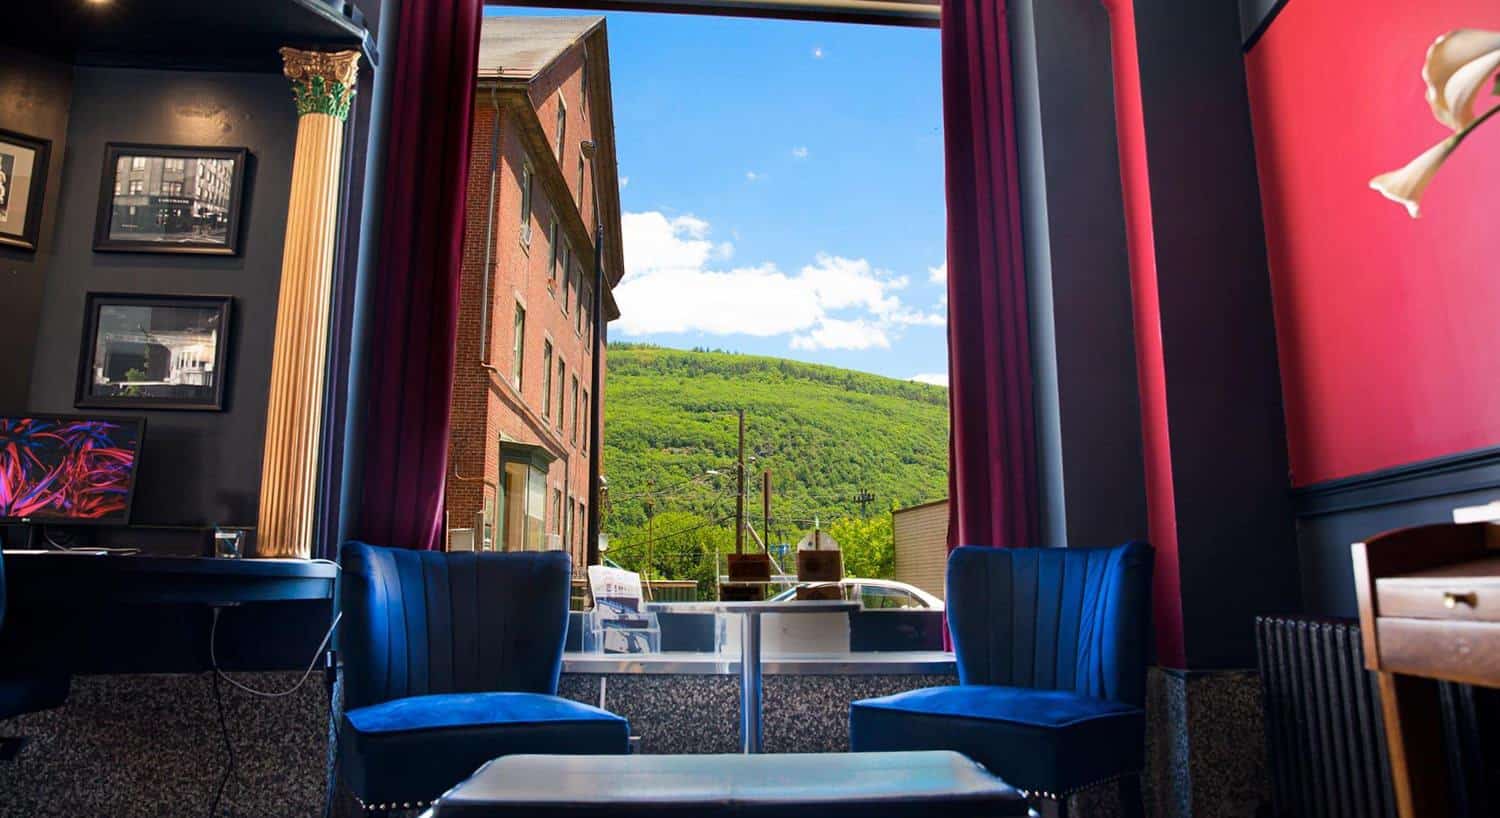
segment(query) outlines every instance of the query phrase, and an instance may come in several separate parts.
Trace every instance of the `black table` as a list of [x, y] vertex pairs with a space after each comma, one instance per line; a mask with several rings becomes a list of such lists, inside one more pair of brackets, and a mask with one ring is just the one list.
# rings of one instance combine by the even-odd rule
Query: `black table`
[[333, 563], [298, 559], [223, 559], [206, 557], [100, 553], [81, 548], [77, 552], [6, 550], [4, 555], [11, 605], [76, 605], [81, 601], [155, 604], [192, 603], [214, 604], [332, 599], [337, 570]]
[[544, 815], [553, 818], [642, 818], [664, 816], [701, 816], [705, 818], [788, 818], [805, 815], [821, 818], [926, 818], [1027, 816], [1027, 803], [1017, 791], [960, 754], [946, 751], [876, 753], [592, 756], [522, 755], [497, 758], [441, 797], [426, 815], [430, 818], [497, 818]]

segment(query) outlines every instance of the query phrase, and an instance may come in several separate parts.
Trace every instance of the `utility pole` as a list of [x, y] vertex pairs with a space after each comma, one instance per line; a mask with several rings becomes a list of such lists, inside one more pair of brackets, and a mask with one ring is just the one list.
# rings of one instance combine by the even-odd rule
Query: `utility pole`
[[772, 486], [770, 469], [765, 469], [762, 476], [763, 514], [763, 544], [768, 553], [771, 542], [771, 508]]
[[737, 554], [744, 554], [745, 504], [746, 495], [745, 486], [745, 413], [742, 407], [738, 412], [738, 438], [737, 479], [735, 541]]
[[[651, 573], [653, 565], [654, 545], [654, 497], [648, 495], [645, 506], [648, 523], [648, 532], [647, 539], [646, 560], [642, 575], [644, 579], [647, 599], [651, 599]], [[655, 480], [651, 480], [648, 484], [654, 493]]]
[[861, 488], [852, 499], [861, 506], [861, 517], [867, 517], [867, 505], [875, 499], [873, 494], [867, 490]]

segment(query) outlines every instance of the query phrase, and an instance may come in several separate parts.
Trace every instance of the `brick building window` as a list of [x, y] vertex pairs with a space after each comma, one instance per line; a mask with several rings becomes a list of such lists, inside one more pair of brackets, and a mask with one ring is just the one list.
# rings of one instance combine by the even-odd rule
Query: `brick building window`
[[580, 213], [583, 213], [583, 205], [585, 189], [585, 161], [581, 152], [577, 164], [577, 194]]
[[548, 237], [550, 255], [549, 266], [549, 285], [554, 286], [558, 275], [561, 252], [559, 245], [559, 226], [557, 221], [554, 217], [549, 224]]
[[573, 418], [570, 439], [573, 444], [577, 444], [579, 425], [579, 398], [580, 392], [578, 376], [575, 374], [571, 380], [570, 395]]
[[526, 316], [526, 310], [518, 301], [515, 308], [512, 372], [512, 378], [513, 386], [519, 391], [522, 386], [524, 355], [524, 339]]
[[584, 334], [587, 323], [587, 318], [592, 297], [592, 288], [579, 279], [578, 286], [579, 299], [576, 320], [576, 333], [581, 336]]
[[588, 389], [584, 389], [582, 395], [581, 408], [584, 414], [582, 421], [583, 425], [582, 448], [583, 453], [587, 454], [589, 449], [590, 433], [593, 410], [590, 402]]
[[557, 422], [557, 428], [562, 429], [564, 425], [565, 406], [564, 402], [564, 387], [566, 379], [566, 364], [559, 355], [557, 366], [557, 401], [558, 405]]
[[540, 447], [501, 439], [499, 540], [504, 551], [541, 550], [545, 547], [546, 484], [549, 468], [555, 458]]
[[553, 346], [550, 340], [544, 340], [542, 370], [542, 394], [541, 411], [544, 419], [550, 418], [551, 410], [551, 371], [553, 355]]
[[521, 241], [523, 245], [529, 245], [532, 232], [532, 202], [533, 172], [529, 164], [523, 163], [521, 185], [521, 194], [522, 198], [520, 211], [521, 225]]
[[572, 291], [572, 280], [569, 272], [572, 268], [571, 260], [572, 256], [570, 251], [569, 259], [565, 259], [562, 275], [562, 289], [563, 295], [562, 310], [565, 315], [569, 313], [571, 305]]
[[559, 92], [558, 101], [556, 127], [556, 151], [560, 165], [564, 156], [565, 146], [566, 122], [566, 115], [567, 111], [565, 101]]

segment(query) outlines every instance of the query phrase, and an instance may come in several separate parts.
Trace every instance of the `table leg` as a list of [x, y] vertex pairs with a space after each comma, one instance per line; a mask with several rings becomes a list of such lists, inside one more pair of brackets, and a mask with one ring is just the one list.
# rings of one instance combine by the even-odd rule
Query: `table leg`
[[761, 623], [759, 613], [742, 613], [741, 662], [740, 684], [741, 688], [741, 752], [747, 754], [756, 754], [762, 752], [762, 684], [761, 661]]
[[1399, 818], [1424, 818], [1448, 814], [1448, 775], [1442, 735], [1442, 719], [1436, 680], [1380, 671], [1378, 678], [1385, 730], [1389, 749], [1391, 773]]

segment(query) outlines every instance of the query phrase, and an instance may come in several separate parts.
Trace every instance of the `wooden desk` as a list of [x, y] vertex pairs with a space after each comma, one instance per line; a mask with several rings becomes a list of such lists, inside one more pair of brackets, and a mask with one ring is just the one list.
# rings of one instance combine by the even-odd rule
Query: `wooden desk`
[[1442, 725], [1437, 680], [1500, 688], [1500, 524], [1480, 522], [1423, 526], [1389, 532], [1351, 546], [1366, 668], [1377, 672], [1396, 800], [1401, 818], [1425, 818], [1448, 815], [1448, 776], [1442, 744]]

